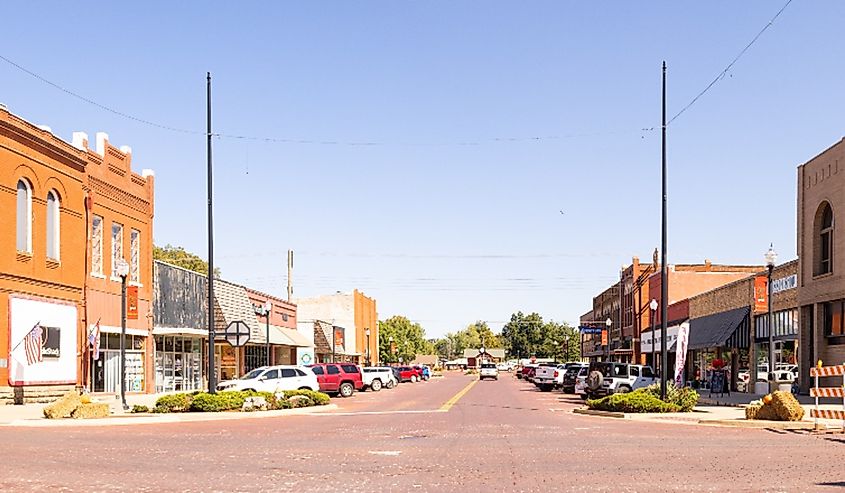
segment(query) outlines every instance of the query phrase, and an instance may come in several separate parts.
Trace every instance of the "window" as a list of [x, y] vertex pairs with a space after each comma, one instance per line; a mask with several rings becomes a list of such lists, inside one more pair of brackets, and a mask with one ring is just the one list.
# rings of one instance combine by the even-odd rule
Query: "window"
[[328, 366], [327, 367], [327, 373], [331, 375], [340, 373], [339, 368], [336, 366], [330, 365]]
[[829, 204], [825, 202], [820, 207], [816, 215], [815, 234], [815, 275], [821, 275], [833, 272], [833, 230], [834, 226], [833, 213]]
[[642, 368], [642, 377], [647, 378], [654, 378], [654, 374], [651, 367], [647, 366], [646, 366]]
[[271, 380], [278, 379], [279, 377], [279, 371], [278, 369], [274, 369], [268, 371], [262, 375], [262, 378], [266, 380]]
[[112, 278], [119, 278], [117, 268], [118, 260], [123, 258], [123, 225], [116, 223], [112, 223], [112, 251], [111, 274]]
[[303, 371], [299, 369], [295, 369], [296, 375], [302, 377], [306, 376], [306, 373]]
[[94, 215], [92, 218], [91, 231], [91, 259], [92, 265], [91, 269], [93, 274], [103, 275], [103, 252], [102, 248], [103, 230], [103, 221], [102, 217]]
[[630, 376], [635, 377], [639, 377], [639, 368], [633, 366], [629, 368]]
[[47, 258], [56, 261], [60, 260], [60, 219], [59, 215], [60, 209], [60, 201], [57, 192], [51, 190], [47, 195], [47, 202], [46, 225], [47, 229], [46, 240], [46, 246]]
[[311, 367], [311, 371], [312, 370], [314, 374], [319, 375], [323, 375], [324, 373], [323, 368], [318, 366], [313, 366], [315, 367]]
[[344, 372], [349, 373], [358, 373], [358, 367], [355, 365], [351, 365], [347, 364], [345, 365], [341, 365], [342, 368]]
[[296, 377], [297, 375], [296, 371], [293, 369], [282, 369], [281, 372], [281, 377], [283, 378], [287, 378]]
[[32, 219], [31, 202], [32, 204], [31, 185], [24, 179], [18, 181], [17, 186], [17, 192], [16, 243], [16, 247], [17, 251], [31, 254], [32, 250], [31, 245], [31, 233]]
[[140, 231], [133, 229], [132, 228], [130, 238], [130, 282], [140, 283]]
[[830, 336], [840, 336], [845, 335], [845, 327], [843, 327], [843, 312], [845, 312], [845, 301], [841, 300], [836, 300], [838, 301], [823, 303], [824, 334]]

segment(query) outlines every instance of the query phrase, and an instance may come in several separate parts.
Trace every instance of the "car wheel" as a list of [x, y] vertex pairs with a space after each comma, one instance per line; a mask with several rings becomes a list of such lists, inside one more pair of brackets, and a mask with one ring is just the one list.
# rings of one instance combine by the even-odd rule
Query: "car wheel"
[[393, 380], [389, 380], [385, 386], [387, 389], [391, 389], [395, 388], [396, 384]]
[[382, 387], [382, 383], [379, 379], [375, 379], [371, 384], [371, 389], [375, 392], [376, 392], [380, 391]]
[[410, 378], [411, 383], [416, 383], [417, 379], [417, 377], [416, 375], [412, 375]]
[[550, 392], [552, 389], [552, 385], [547, 384], [543, 384], [539, 386], [541, 391], [544, 392]]
[[631, 392], [631, 388], [627, 386], [621, 386], [617, 388], [615, 392], [616, 393], [622, 394]]
[[344, 382], [346, 383], [342, 383], [339, 389], [339, 393], [340, 397], [344, 397], [344, 398], [352, 396], [353, 392], [354, 392], [354, 388], [352, 384], [348, 382]]
[[301, 387], [297, 390], [313, 390], [309, 387], [305, 386]]

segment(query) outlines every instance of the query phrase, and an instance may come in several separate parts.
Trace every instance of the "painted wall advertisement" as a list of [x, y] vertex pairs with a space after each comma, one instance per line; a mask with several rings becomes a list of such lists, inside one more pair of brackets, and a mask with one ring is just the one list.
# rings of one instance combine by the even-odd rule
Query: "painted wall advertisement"
[[[38, 299], [10, 296], [9, 301], [10, 339], [11, 348], [9, 366], [9, 385], [44, 384], [71, 384], [76, 382], [77, 326], [77, 310], [76, 305]], [[40, 326], [42, 339], [41, 352], [42, 360], [28, 364], [24, 340], [36, 325]]]

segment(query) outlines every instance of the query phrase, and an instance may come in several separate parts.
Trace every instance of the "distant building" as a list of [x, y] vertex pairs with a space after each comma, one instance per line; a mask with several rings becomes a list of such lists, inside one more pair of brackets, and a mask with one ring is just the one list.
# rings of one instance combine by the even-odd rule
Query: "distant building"
[[[344, 353], [351, 360], [357, 363], [368, 365], [375, 365], [379, 363], [379, 339], [378, 316], [375, 299], [366, 296], [357, 289], [350, 293], [339, 293], [299, 299], [295, 300], [298, 310], [299, 321], [307, 323], [323, 322], [342, 329], [342, 333]], [[329, 344], [332, 339], [331, 332], [327, 337]], [[314, 333], [319, 335], [321, 331], [317, 328]], [[338, 339], [336, 334], [333, 339]]]

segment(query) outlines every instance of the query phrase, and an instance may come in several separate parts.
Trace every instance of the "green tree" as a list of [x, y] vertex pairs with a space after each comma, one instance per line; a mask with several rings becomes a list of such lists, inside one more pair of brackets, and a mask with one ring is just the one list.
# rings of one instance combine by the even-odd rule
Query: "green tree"
[[[195, 254], [185, 251], [183, 247], [176, 247], [168, 244], [163, 247], [153, 245], [153, 256], [154, 260], [160, 260], [164, 262], [196, 272], [207, 275], [208, 271], [208, 262]], [[220, 278], [221, 274], [219, 268], [214, 268], [214, 278]]]
[[521, 358], [527, 358], [533, 356], [541, 358], [554, 358], [560, 361], [572, 361], [580, 359], [580, 337], [577, 330], [564, 323], [559, 323], [552, 321], [544, 322], [542, 316], [536, 313], [525, 315], [520, 311], [512, 315], [510, 320], [503, 328], [501, 337], [505, 347], [510, 355]]
[[388, 319], [379, 322], [379, 347], [380, 361], [387, 363], [397, 363], [400, 359], [404, 362], [410, 362], [419, 354], [435, 354], [434, 344], [425, 339], [425, 332], [421, 325], [411, 321], [403, 316], [394, 316]]

